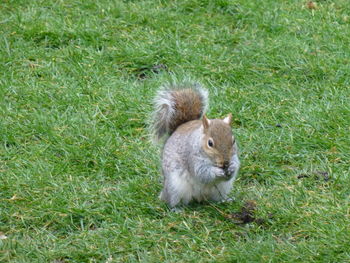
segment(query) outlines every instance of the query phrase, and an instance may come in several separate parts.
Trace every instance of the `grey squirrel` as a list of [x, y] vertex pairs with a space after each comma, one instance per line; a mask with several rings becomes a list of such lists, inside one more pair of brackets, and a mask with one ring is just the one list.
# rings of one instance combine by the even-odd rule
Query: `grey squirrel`
[[159, 198], [164, 201], [172, 208], [181, 204], [185, 205], [194, 200], [199, 202], [207, 200], [220, 201], [226, 200], [239, 170], [240, 162], [238, 156], [238, 147], [230, 126], [232, 119], [231, 113], [223, 119], [208, 119], [205, 114], [208, 104], [208, 92], [198, 84], [192, 83], [170, 84], [162, 87], [157, 93], [154, 102], [154, 110], [152, 118], [152, 129], [154, 137], [158, 141], [165, 137], [162, 153], [162, 171], [164, 178], [163, 188]]

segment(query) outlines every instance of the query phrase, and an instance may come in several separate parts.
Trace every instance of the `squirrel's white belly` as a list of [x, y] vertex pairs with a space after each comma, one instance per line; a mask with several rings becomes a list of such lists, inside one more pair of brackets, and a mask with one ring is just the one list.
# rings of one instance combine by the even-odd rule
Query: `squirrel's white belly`
[[177, 174], [173, 177], [172, 183], [172, 187], [178, 191], [180, 199], [180, 203], [187, 204], [193, 200], [200, 202], [209, 200], [218, 201], [226, 199], [228, 194], [231, 189], [232, 185], [234, 179], [216, 184], [203, 184], [199, 182], [187, 171], [183, 171], [183, 173]]

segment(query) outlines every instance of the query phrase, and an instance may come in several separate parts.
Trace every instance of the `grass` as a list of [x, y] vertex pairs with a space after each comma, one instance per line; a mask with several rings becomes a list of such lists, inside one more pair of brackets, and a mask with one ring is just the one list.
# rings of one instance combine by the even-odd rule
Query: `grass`
[[[350, 262], [349, 164], [350, 156], [350, 8], [347, 1], [317, 1], [316, 9], [309, 9], [305, 1], [184, 0], [168, 1], [48, 1], [8, 0], [1, 3], [0, 22], [0, 262], [282, 262]], [[234, 203], [194, 205], [187, 208], [181, 213], [171, 213], [157, 197], [161, 187], [159, 168], [159, 150], [148, 141], [147, 122], [155, 92], [171, 75], [194, 78], [203, 83], [210, 92], [209, 117], [214, 118], [232, 112], [234, 116], [233, 128], [240, 146], [242, 167], [231, 196], [235, 199]], [[257, 205], [255, 216], [263, 219], [263, 223], [237, 224], [226, 216], [238, 212], [249, 199]]]

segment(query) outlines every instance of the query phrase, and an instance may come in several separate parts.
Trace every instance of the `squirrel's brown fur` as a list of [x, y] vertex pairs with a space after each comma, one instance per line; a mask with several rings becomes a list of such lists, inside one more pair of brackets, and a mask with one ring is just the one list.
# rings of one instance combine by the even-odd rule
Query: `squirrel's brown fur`
[[[211, 138], [214, 144], [213, 147], [208, 147], [205, 140], [205, 142], [203, 145], [204, 152], [205, 150], [209, 156], [212, 151], [214, 151], [213, 156], [214, 154], [215, 158], [213, 157], [217, 166], [224, 168], [229, 162], [232, 155], [233, 136], [230, 125], [231, 120], [226, 120], [230, 122], [219, 119], [212, 119], [209, 124], [207, 128], [203, 131], [206, 138]], [[220, 154], [214, 152], [216, 151], [220, 153]]]
[[155, 139], [160, 139], [165, 135], [169, 136], [182, 124], [194, 120], [200, 119], [204, 113], [207, 107], [208, 96], [207, 91], [201, 88], [199, 84], [193, 85], [188, 85], [184, 84], [181, 86], [173, 86], [170, 84], [159, 91], [155, 99], [155, 110], [153, 116], [153, 125], [152, 129], [154, 132]]
[[174, 116], [173, 122], [169, 129], [170, 134], [175, 131], [178, 126], [189, 121], [194, 120], [200, 119], [203, 113], [203, 100], [198, 97], [197, 92], [191, 89], [184, 89], [180, 90], [177, 90], [172, 93], [175, 103], [174, 108], [176, 113]]

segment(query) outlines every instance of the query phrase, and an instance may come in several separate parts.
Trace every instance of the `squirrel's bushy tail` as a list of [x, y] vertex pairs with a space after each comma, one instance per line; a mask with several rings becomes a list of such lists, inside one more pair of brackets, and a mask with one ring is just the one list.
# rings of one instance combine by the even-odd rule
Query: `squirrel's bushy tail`
[[152, 130], [155, 140], [160, 140], [164, 135], [170, 136], [175, 131], [177, 127], [186, 122], [193, 120], [200, 119], [206, 110], [208, 102], [208, 92], [197, 83], [183, 83], [181, 84], [168, 84], [162, 87], [157, 93], [154, 102], [154, 110], [152, 118]]

